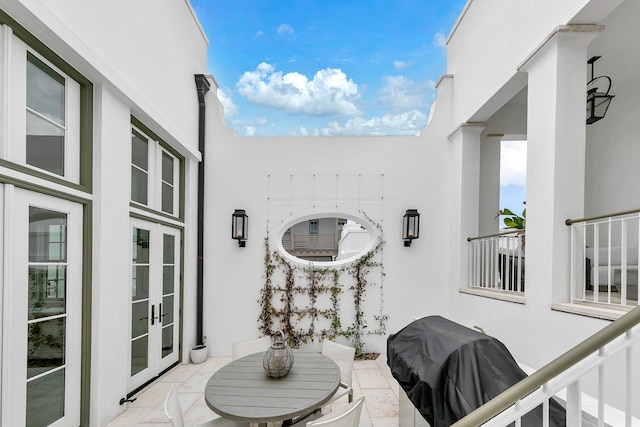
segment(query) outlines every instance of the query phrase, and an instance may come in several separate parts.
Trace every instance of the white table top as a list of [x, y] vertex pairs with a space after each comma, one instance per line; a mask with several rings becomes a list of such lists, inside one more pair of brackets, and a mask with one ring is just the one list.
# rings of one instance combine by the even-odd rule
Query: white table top
[[294, 361], [291, 371], [284, 378], [274, 379], [267, 375], [262, 364], [264, 352], [249, 355], [231, 362], [214, 373], [207, 383], [205, 389], [205, 400], [210, 409], [220, 415], [233, 420], [253, 423], [282, 421], [306, 414], [326, 403], [338, 388], [340, 381], [340, 371], [337, 365], [329, 358], [321, 354], [294, 350]]

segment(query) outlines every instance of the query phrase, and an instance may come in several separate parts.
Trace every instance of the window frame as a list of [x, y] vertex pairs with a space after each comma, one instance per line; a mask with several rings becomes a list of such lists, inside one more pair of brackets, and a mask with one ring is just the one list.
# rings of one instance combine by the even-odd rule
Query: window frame
[[[147, 191], [147, 204], [133, 200], [130, 196], [131, 206], [158, 214], [169, 218], [183, 220], [184, 214], [184, 158], [138, 120], [132, 117], [131, 125], [132, 137], [134, 132], [147, 139], [148, 146], [147, 155], [148, 172]], [[172, 180], [172, 212], [163, 210], [163, 188], [165, 182], [163, 178], [163, 159], [165, 155], [171, 158], [173, 163]], [[133, 162], [131, 157], [132, 168], [136, 167]], [[133, 189], [133, 173], [131, 177], [132, 186]], [[133, 151], [129, 152], [133, 157]]]
[[319, 220], [315, 219], [311, 220], [309, 220], [309, 235], [318, 235], [319, 233]]
[[[18, 172], [53, 182], [70, 188], [88, 193], [92, 192], [93, 123], [93, 83], [81, 74], [42, 42], [0, 9], [0, 38], [9, 49], [0, 49], [0, 62], [6, 61], [7, 66], [0, 70], [0, 96], [6, 99], [6, 109], [0, 108], [0, 127], [7, 129], [0, 133], [0, 165]], [[66, 124], [75, 134], [76, 140], [71, 148], [65, 140], [65, 175], [63, 176], [26, 163], [26, 78], [27, 52], [77, 86], [77, 94], [73, 112], [74, 122]], [[25, 73], [19, 77], [21, 82], [16, 81], [17, 75], [14, 70], [16, 66], [25, 68]], [[24, 119], [15, 121], [16, 113], [24, 115]], [[16, 137], [22, 142], [16, 145]], [[7, 71], [9, 75], [3, 75], [3, 71]], [[22, 99], [16, 99], [16, 95], [20, 95]], [[25, 57], [19, 57], [23, 51]], [[66, 96], [65, 102], [70, 98]]]

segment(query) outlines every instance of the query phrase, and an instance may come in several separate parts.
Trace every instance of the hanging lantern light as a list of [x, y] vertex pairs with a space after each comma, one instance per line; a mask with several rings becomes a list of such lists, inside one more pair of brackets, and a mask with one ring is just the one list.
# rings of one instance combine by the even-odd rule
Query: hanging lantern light
[[[587, 61], [591, 66], [591, 79], [587, 84], [587, 95], [586, 118], [586, 124], [592, 124], [600, 120], [605, 117], [607, 110], [614, 95], [609, 95], [612, 82], [610, 77], [606, 76], [602, 76], [594, 77], [594, 64], [601, 56], [594, 56]], [[606, 85], [606, 91], [600, 86], [598, 85]]]

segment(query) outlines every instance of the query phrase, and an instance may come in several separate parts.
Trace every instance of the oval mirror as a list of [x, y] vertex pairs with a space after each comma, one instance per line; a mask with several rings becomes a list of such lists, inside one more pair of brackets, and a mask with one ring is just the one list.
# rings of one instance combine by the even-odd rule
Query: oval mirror
[[284, 227], [278, 246], [282, 252], [288, 254], [288, 258], [292, 258], [296, 261], [306, 263], [333, 265], [345, 263], [357, 258], [372, 248], [374, 241], [374, 237], [371, 225], [364, 221], [345, 215], [336, 214], [335, 216], [322, 216], [303, 218], [291, 222]]

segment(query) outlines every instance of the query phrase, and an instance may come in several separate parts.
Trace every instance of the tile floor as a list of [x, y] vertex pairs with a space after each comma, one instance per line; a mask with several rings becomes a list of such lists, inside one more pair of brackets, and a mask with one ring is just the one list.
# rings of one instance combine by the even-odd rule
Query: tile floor
[[[136, 401], [128, 404], [127, 410], [105, 427], [166, 427], [170, 426], [164, 414], [163, 408], [164, 400], [172, 383], [176, 385], [184, 417], [185, 427], [195, 426], [216, 417], [206, 404], [202, 395], [205, 385], [212, 373], [231, 360], [230, 358], [209, 358], [206, 362], [199, 364], [182, 364], [175, 367], [154, 383], [136, 395]], [[359, 427], [399, 427], [398, 408], [399, 386], [391, 374], [386, 362], [386, 356], [382, 353], [375, 361], [354, 361], [354, 374], [353, 383], [355, 400], [362, 395], [366, 396]], [[332, 407], [347, 404], [346, 397], [332, 404]]]

